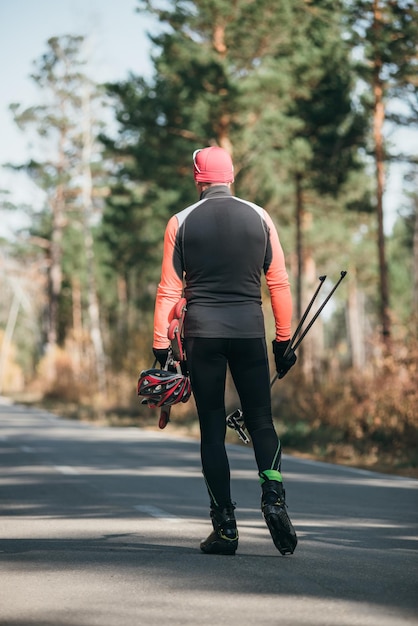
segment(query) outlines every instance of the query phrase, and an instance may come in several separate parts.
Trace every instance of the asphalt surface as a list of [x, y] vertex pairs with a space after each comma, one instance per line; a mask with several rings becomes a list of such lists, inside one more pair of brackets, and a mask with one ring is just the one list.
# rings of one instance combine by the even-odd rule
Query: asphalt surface
[[236, 556], [214, 556], [201, 554], [198, 542], [210, 532], [207, 495], [200, 467], [199, 442], [175, 436], [170, 425], [163, 431], [144, 431], [138, 428], [110, 428], [66, 420], [38, 410], [4, 404], [0, 404], [0, 620], [1, 626], [117, 626], [192, 625], [267, 626], [400, 626], [418, 624], [418, 481], [303, 460], [284, 455], [282, 466], [290, 515], [300, 540], [295, 555], [282, 557], [275, 548], [259, 511], [260, 491], [251, 446], [229, 445], [233, 490], [241, 541]]

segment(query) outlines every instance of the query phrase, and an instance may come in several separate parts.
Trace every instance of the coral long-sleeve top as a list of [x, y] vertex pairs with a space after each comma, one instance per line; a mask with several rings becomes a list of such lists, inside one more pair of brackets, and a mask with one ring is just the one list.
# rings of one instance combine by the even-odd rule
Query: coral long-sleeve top
[[255, 204], [233, 196], [228, 186], [218, 185], [210, 187], [203, 192], [199, 201], [173, 216], [168, 222], [165, 233], [161, 279], [157, 289], [154, 318], [153, 348], [168, 348], [167, 330], [173, 315], [173, 309], [183, 294], [187, 301], [187, 310], [184, 329], [185, 337], [234, 338], [252, 338], [263, 337], [265, 333], [261, 294], [261, 276], [264, 271], [275, 321], [276, 339], [282, 341], [290, 338], [292, 310], [292, 297], [282, 249], [277, 231], [268, 213]]

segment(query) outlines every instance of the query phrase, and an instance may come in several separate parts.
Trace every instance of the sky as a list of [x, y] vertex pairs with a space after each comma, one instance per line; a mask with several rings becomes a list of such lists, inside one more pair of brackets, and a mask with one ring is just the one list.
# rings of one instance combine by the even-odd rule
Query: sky
[[[9, 190], [16, 201], [34, 200], [37, 204], [42, 196], [32, 186], [27, 184], [25, 175], [12, 173], [1, 166], [4, 162], [18, 164], [27, 161], [28, 151], [27, 139], [14, 123], [8, 107], [12, 102], [30, 106], [41, 102], [41, 94], [30, 76], [34, 61], [47, 51], [47, 42], [50, 37], [65, 35], [86, 35], [92, 40], [92, 66], [97, 82], [123, 80], [131, 72], [144, 76], [151, 76], [152, 66], [150, 58], [151, 46], [147, 33], [151, 31], [155, 33], [158, 26], [152, 19], [134, 11], [138, 4], [136, 0], [0, 0], [0, 188]], [[0, 236], [7, 235], [21, 218], [0, 212]]]
[[[135, 12], [137, 0], [0, 0], [0, 188], [9, 190], [14, 201], [41, 203], [41, 194], [26, 182], [26, 175], [13, 173], [1, 167], [3, 163], [24, 163], [28, 157], [27, 137], [14, 124], [9, 108], [9, 104], [18, 102], [25, 106], [41, 103], [41, 94], [30, 77], [33, 61], [41, 56], [47, 49], [47, 40], [51, 37], [69, 34], [88, 36], [92, 43], [92, 64], [97, 82], [124, 80], [130, 72], [138, 75], [150, 76], [152, 71], [151, 46], [147, 32], [158, 33], [158, 24], [151, 18]], [[387, 174], [387, 191], [385, 195], [385, 228], [389, 231], [403, 202], [402, 185], [402, 176], [404, 169], [400, 166], [393, 166]], [[21, 217], [0, 211], [0, 236], [8, 235]], [[418, 143], [417, 135], [402, 131], [393, 137], [400, 150], [412, 141]]]

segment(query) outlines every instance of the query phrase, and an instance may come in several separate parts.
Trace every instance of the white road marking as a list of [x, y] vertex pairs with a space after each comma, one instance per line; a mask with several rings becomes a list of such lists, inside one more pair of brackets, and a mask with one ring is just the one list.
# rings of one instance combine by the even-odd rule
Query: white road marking
[[177, 522], [181, 519], [157, 507], [150, 505], [136, 505], [134, 508], [140, 512], [144, 513], [151, 516], [159, 519], [163, 519], [168, 521]]
[[75, 468], [68, 466], [54, 466], [57, 471], [63, 474], [68, 475], [78, 475], [79, 473]]

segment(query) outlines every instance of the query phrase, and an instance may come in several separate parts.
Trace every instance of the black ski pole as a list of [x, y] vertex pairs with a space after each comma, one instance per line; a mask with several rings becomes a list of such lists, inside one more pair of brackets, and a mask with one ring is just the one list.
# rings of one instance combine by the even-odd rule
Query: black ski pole
[[319, 284], [308, 305], [298, 324], [297, 328], [296, 328], [288, 346], [285, 351], [284, 358], [292, 348], [294, 342], [297, 336], [300, 332], [305, 321], [311, 309], [326, 278], [326, 275], [324, 275], [319, 277], [320, 284]]
[[[298, 326], [284, 355], [285, 356], [289, 353], [290, 349], [295, 350], [297, 349], [308, 332], [341, 282], [348, 272], [342, 270], [340, 278], [317, 311], [294, 345], [292, 345], [295, 338], [307, 316], [318, 293], [326, 277], [326, 276], [318, 277], [321, 281], [302, 318]], [[277, 371], [270, 383], [271, 388], [278, 378], [278, 374]]]
[[315, 314], [311, 320], [308, 325], [300, 336], [298, 340], [292, 348], [294, 350], [296, 350], [322, 311], [327, 303], [330, 299], [347, 273], [347, 271], [341, 271], [341, 275], [340, 278], [335, 285]]
[[[289, 353], [290, 349], [293, 349], [293, 343], [300, 332], [305, 321], [311, 309], [326, 278], [326, 274], [319, 277], [319, 284], [299, 322], [287, 347], [284, 354], [284, 358]], [[277, 371], [271, 380], [270, 384], [271, 388], [278, 377]]]

